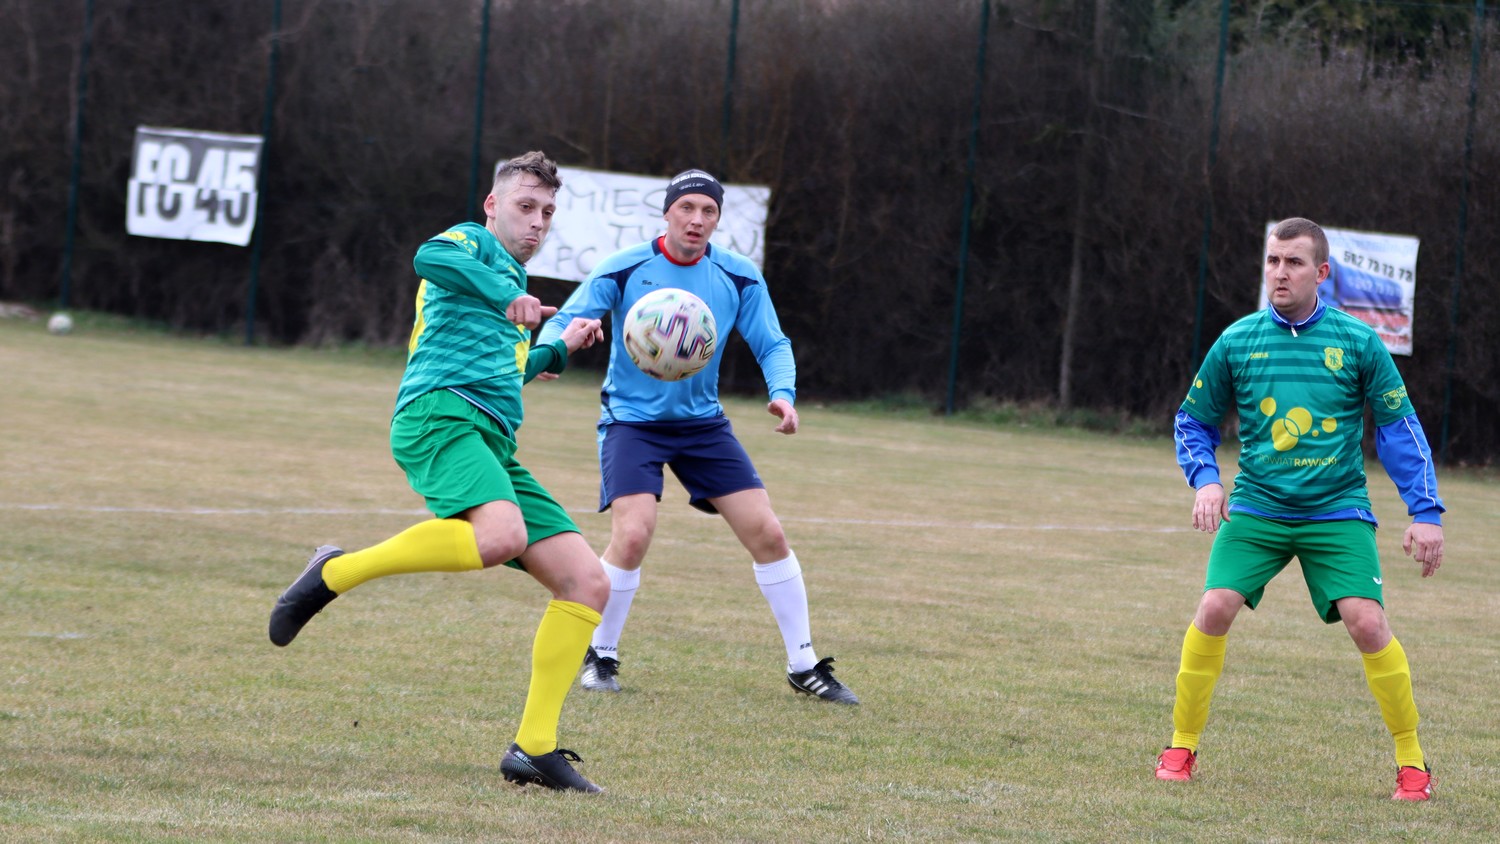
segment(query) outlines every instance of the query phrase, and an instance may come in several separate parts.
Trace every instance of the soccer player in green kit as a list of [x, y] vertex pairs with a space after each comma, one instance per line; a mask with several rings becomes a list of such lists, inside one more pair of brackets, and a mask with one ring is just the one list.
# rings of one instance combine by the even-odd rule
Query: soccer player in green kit
[[[1264, 272], [1269, 308], [1231, 324], [1210, 350], [1175, 420], [1178, 461], [1196, 493], [1192, 521], [1197, 530], [1217, 532], [1208, 561], [1204, 593], [1183, 642], [1176, 688], [1171, 745], [1157, 758], [1156, 777], [1165, 780], [1191, 780], [1214, 687], [1223, 670], [1228, 630], [1242, 606], [1256, 607], [1268, 582], [1297, 556], [1313, 603], [1325, 623], [1342, 621], [1361, 655], [1367, 682], [1394, 741], [1397, 772], [1396, 800], [1425, 801], [1432, 795], [1432, 777], [1417, 737], [1418, 717], [1407, 656], [1392, 634], [1383, 606], [1382, 577], [1362, 452], [1364, 407], [1372, 406], [1377, 454], [1414, 519], [1403, 536], [1403, 549], [1422, 566], [1422, 577], [1434, 575], [1443, 561], [1442, 505], [1429, 446], [1392, 358], [1373, 328], [1321, 302], [1317, 288], [1330, 274], [1328, 238], [1315, 222], [1293, 217], [1275, 225], [1266, 243]], [[1231, 410], [1238, 413], [1241, 450], [1233, 492], [1226, 498], [1215, 455], [1219, 424]]]
[[531, 348], [531, 332], [555, 311], [527, 293], [526, 263], [540, 248], [550, 228], [560, 182], [556, 164], [537, 151], [502, 163], [484, 204], [486, 224], [461, 223], [421, 244], [412, 263], [420, 277], [415, 321], [391, 427], [392, 454], [434, 516], [373, 547], [347, 553], [335, 546], [318, 547], [301, 576], [275, 601], [268, 632], [273, 643], [284, 647], [332, 600], [364, 582], [386, 575], [433, 571], [456, 572], [506, 565], [526, 571], [553, 594], [533, 641], [531, 679], [519, 731], [500, 764], [505, 780], [559, 790], [602, 791], [570, 766], [579, 756], [558, 748], [557, 732], [562, 706], [609, 595], [610, 584], [595, 555], [567, 513], [515, 458], [516, 432], [522, 422], [521, 386], [542, 372], [561, 373], [570, 353], [604, 338], [599, 320], [574, 319], [555, 341]]

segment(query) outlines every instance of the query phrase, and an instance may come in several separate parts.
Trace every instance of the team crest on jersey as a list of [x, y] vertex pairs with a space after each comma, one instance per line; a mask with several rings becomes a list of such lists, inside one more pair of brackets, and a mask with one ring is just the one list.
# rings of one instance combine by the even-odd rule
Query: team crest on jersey
[[1339, 348], [1328, 347], [1324, 349], [1325, 356], [1324, 361], [1326, 367], [1332, 371], [1339, 371], [1343, 365], [1343, 350]]
[[1382, 397], [1386, 406], [1392, 410], [1398, 410], [1402, 405], [1403, 401], [1407, 396], [1407, 390], [1404, 386], [1384, 393]]

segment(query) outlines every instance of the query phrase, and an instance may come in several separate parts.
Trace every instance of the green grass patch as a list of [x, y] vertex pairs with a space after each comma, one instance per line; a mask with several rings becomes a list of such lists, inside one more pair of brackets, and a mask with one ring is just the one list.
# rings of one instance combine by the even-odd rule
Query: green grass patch
[[[608, 793], [597, 799], [509, 787], [496, 771], [524, 703], [530, 642], [547, 596], [531, 579], [511, 571], [384, 578], [338, 600], [285, 651], [266, 642], [267, 611], [316, 544], [371, 545], [423, 516], [385, 442], [401, 358], [381, 351], [250, 348], [82, 318], [71, 336], [49, 336], [39, 322], [0, 319], [0, 841], [22, 841], [887, 841], [1279, 841], [1500, 839], [1500, 736], [1490, 698], [1500, 619], [1492, 551], [1500, 534], [1500, 487], [1491, 475], [1445, 473], [1448, 556], [1440, 575], [1424, 582], [1399, 548], [1405, 510], [1377, 465], [1371, 470], [1392, 622], [1413, 661], [1425, 745], [1439, 777], [1438, 799], [1425, 807], [1391, 803], [1392, 749], [1347, 634], [1314, 618], [1295, 568], [1273, 582], [1261, 609], [1237, 623], [1195, 783], [1156, 783], [1149, 763], [1169, 736], [1173, 673], [1211, 539], [1189, 530], [1191, 501], [1166, 438], [1108, 436], [1059, 427], [1043, 418], [946, 418], [906, 408], [805, 405], [796, 437], [777, 436], [762, 400], [730, 400], [727, 408], [766, 481], [808, 578], [816, 645], [865, 703], [835, 708], [793, 695], [784, 680], [781, 642], [742, 551], [721, 521], [695, 513], [672, 481], [623, 648], [622, 695], [572, 694], [561, 734]], [[607, 544], [608, 519], [595, 513], [597, 381], [590, 375], [528, 386], [521, 457], [572, 511], [596, 550]]]
[[1086, 408], [1061, 408], [1045, 403], [1002, 402], [989, 399], [979, 399], [949, 413], [930, 398], [909, 393], [903, 393], [838, 404], [839, 411], [923, 420], [940, 419], [947, 423], [1026, 429], [1039, 427], [1061, 435], [1076, 431], [1087, 435], [1102, 433], [1138, 438], [1158, 438], [1171, 436], [1170, 420], [1145, 420], [1131, 416], [1123, 410], [1105, 410]]

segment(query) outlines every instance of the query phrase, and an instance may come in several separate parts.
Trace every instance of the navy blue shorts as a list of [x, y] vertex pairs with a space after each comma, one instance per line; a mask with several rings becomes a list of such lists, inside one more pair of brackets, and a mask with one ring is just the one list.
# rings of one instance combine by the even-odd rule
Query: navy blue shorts
[[659, 502], [664, 489], [663, 465], [669, 466], [690, 496], [690, 506], [708, 513], [717, 512], [708, 499], [764, 486], [748, 455], [735, 436], [728, 418], [721, 416], [710, 419], [673, 422], [643, 423], [612, 422], [600, 424], [598, 430], [598, 448], [601, 468], [600, 511], [607, 510], [613, 500], [625, 495], [651, 493]]

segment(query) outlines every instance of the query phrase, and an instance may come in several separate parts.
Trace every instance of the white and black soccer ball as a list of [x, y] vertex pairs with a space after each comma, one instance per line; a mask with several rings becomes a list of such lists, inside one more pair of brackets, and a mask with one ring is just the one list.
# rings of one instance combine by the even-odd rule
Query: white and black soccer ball
[[682, 380], [697, 374], [712, 360], [717, 344], [717, 328], [713, 313], [702, 299], [684, 289], [664, 288], [641, 297], [628, 311], [620, 329], [624, 346], [634, 364], [651, 377], [668, 382]]
[[62, 335], [70, 333], [73, 328], [73, 321], [70, 315], [65, 312], [56, 312], [48, 319], [47, 326], [47, 330], [51, 333], [57, 335]]

